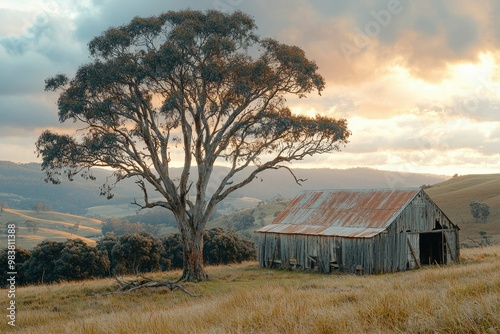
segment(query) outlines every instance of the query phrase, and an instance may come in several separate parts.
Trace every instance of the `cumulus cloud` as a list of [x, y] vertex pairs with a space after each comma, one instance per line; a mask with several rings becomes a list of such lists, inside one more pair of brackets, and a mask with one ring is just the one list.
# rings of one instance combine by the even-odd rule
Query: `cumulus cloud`
[[15, 35], [8, 35], [0, 38], [0, 71], [6, 80], [0, 80], [0, 95], [16, 95], [28, 93], [38, 93], [43, 91], [44, 79], [56, 72], [65, 71], [72, 71], [87, 55], [83, 46], [73, 40], [72, 35], [71, 22], [56, 16], [52, 16], [42, 13], [34, 18], [30, 25]]
[[25, 96], [22, 100], [15, 96], [0, 96], [0, 104], [2, 107], [0, 110], [0, 119], [2, 119], [1, 127], [30, 129], [49, 126], [52, 125], [57, 118], [55, 109], [42, 104], [38, 96], [29, 97]]
[[480, 51], [499, 44], [497, 39], [491, 37], [496, 33], [493, 11], [500, 13], [492, 0], [481, 2], [481, 6], [472, 6], [464, 0], [458, 1], [438, 1], [379, 0], [350, 2], [346, 4], [330, 3], [329, 7], [324, 1], [303, 3], [293, 6], [281, 2], [274, 8], [263, 8], [268, 19], [284, 12], [289, 24], [284, 24], [278, 19], [276, 33], [282, 38], [304, 47], [312, 59], [316, 59], [328, 78], [342, 82], [363, 82], [383, 72], [385, 67], [396, 62], [407, 67], [414, 76], [430, 81], [441, 81], [447, 73], [447, 66], [451, 63], [476, 60]]
[[136, 1], [134, 0], [109, 0], [105, 1], [97, 1], [93, 3], [97, 9], [93, 12], [86, 15], [80, 15], [75, 21], [76, 27], [76, 35], [78, 39], [86, 43], [94, 37], [99, 35], [108, 28], [114, 26], [118, 26], [126, 24], [136, 16], [146, 17], [155, 15], [172, 10], [179, 10], [189, 8], [199, 10], [214, 9], [216, 1], [208, 0], [197, 1], [193, 0], [179, 1], [165, 0]]
[[[310, 94], [306, 99], [288, 98], [287, 103], [294, 112], [310, 115], [323, 114], [347, 119], [352, 131], [351, 142], [342, 153], [310, 158], [305, 164], [341, 167], [367, 166], [405, 171], [445, 171], [447, 163], [471, 169], [479, 165], [491, 170], [499, 162], [500, 124], [500, 36], [497, 19], [500, 14], [500, 2], [493, 0], [483, 0], [474, 4], [465, 0], [396, 0], [336, 1], [326, 0], [304, 1], [277, 0], [272, 2], [261, 0], [204, 0], [200, 1], [144, 0], [26, 0], [21, 3], [2, 4], [0, 36], [0, 107], [2, 152], [16, 161], [33, 161], [32, 149], [38, 133], [47, 127], [69, 132], [71, 125], [61, 125], [57, 123], [56, 94], [43, 92], [44, 79], [58, 73], [73, 74], [79, 65], [89, 61], [87, 43], [109, 27], [126, 24], [135, 16], [148, 16], [171, 10], [189, 8], [202, 10], [215, 9], [226, 11], [242, 10], [255, 18], [260, 36], [276, 38], [284, 43], [297, 45], [304, 49], [308, 58], [315, 61], [328, 83], [321, 96]], [[29, 154], [19, 154], [23, 146]]]

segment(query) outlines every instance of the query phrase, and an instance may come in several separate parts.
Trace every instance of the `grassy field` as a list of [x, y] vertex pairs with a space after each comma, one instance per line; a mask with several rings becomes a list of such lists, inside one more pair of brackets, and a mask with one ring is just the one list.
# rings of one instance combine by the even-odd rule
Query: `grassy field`
[[112, 205], [96, 206], [87, 208], [88, 215], [96, 217], [109, 218], [122, 218], [128, 216], [134, 215], [137, 213], [138, 207], [134, 205], [126, 204], [120, 204], [116, 205]]
[[[6, 223], [15, 223], [18, 229], [16, 236], [16, 246], [31, 249], [40, 242], [47, 239], [57, 241], [66, 241], [67, 239], [80, 238], [92, 245], [95, 245], [97, 239], [101, 234], [101, 221], [96, 219], [89, 218], [68, 214], [50, 211], [46, 212], [39, 212], [28, 210], [22, 210], [4, 209], [0, 216], [0, 221], [3, 229]], [[26, 221], [37, 221], [38, 229], [35, 234], [27, 228]], [[1, 234], [0, 248], [4, 248], [7, 244], [5, 234]], [[80, 224], [77, 231], [71, 229], [76, 223]]]
[[[171, 292], [162, 288], [136, 291], [130, 294], [97, 296], [91, 294], [113, 291], [118, 287], [114, 279], [107, 279], [41, 286], [19, 287], [16, 292], [17, 319], [15, 328], [9, 327], [5, 316], [0, 324], [0, 333], [83, 333], [88, 334], [121, 333], [332, 333], [500, 333], [500, 246], [489, 247], [463, 250], [461, 264], [442, 267], [426, 267], [420, 270], [372, 276], [332, 275], [293, 271], [260, 269], [255, 263], [207, 268], [212, 281], [195, 284], [185, 284], [185, 288], [197, 297], [191, 297], [179, 291]], [[180, 272], [174, 272], [151, 274], [153, 278], [173, 280], [180, 276]], [[0, 295], [0, 306], [5, 311], [8, 300], [6, 291]]]

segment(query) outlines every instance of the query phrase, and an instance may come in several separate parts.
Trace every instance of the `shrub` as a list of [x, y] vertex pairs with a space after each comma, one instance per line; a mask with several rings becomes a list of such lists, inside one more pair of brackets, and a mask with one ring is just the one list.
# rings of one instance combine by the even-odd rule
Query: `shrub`
[[90, 246], [80, 239], [69, 239], [65, 242], [44, 241], [35, 247], [28, 261], [25, 262], [24, 267], [26, 279], [27, 283], [33, 283], [56, 282], [64, 280], [81, 280], [96, 277], [101, 277], [105, 275], [109, 269], [109, 261], [105, 253], [95, 247]]
[[146, 233], [131, 233], [120, 237], [112, 249], [112, 255], [115, 266], [113, 270], [117, 273], [123, 274], [128, 273], [148, 272], [155, 271], [160, 269], [160, 261], [161, 255], [164, 251], [163, 244], [158, 238]]
[[61, 252], [65, 245], [63, 242], [48, 241], [44, 241], [34, 247], [29, 260], [24, 263], [26, 281], [30, 283], [39, 283], [59, 281], [61, 278], [55, 270], [55, 262], [61, 257]]
[[254, 210], [247, 210], [240, 212], [227, 216], [222, 219], [222, 223], [226, 226], [235, 230], [239, 231], [247, 229], [253, 226], [255, 221], [254, 214]]
[[15, 270], [9, 269], [8, 262], [9, 258], [8, 249], [4, 249], [0, 250], [0, 272], [1, 276], [0, 288], [4, 288], [8, 285], [7, 281], [6, 281], [9, 275], [6, 273], [14, 271], [16, 272], [16, 284], [21, 285], [26, 283], [25, 271], [24, 267], [24, 263], [30, 259], [31, 253], [30, 251], [20, 247], [15, 249]]
[[162, 261], [164, 265], [164, 270], [182, 268], [183, 264], [183, 248], [180, 235], [176, 233], [171, 235], [167, 237], [162, 237], [161, 240], [164, 247], [164, 251], [162, 255]]
[[103, 235], [107, 235], [108, 233], [112, 233], [116, 236], [122, 236], [126, 234], [131, 234], [135, 233], [138, 234], [143, 233], [147, 233], [155, 235], [159, 232], [160, 228], [159, 226], [152, 225], [139, 222], [132, 223], [127, 220], [120, 220], [115, 218], [111, 218], [102, 224], [101, 230]]
[[[253, 242], [249, 240], [241, 238], [235, 231], [226, 232], [221, 228], [214, 228], [204, 232], [204, 263], [214, 265], [237, 263], [244, 261], [256, 259], [256, 250]], [[161, 239], [165, 250], [163, 254], [163, 263], [169, 263], [172, 269], [177, 268], [182, 268], [183, 262], [183, 254], [181, 238], [179, 234], [172, 234], [171, 236]]]
[[242, 238], [234, 231], [226, 232], [220, 228], [213, 228], [213, 229], [206, 231], [204, 235], [204, 260], [206, 264], [213, 264], [217, 265], [220, 264], [239, 263], [246, 260], [252, 260], [256, 259], [256, 251], [253, 242]]
[[82, 239], [74, 239], [66, 241], [64, 247], [61, 251], [59, 259], [56, 260], [54, 270], [56, 275], [65, 280], [81, 280], [94, 277], [102, 277], [106, 275], [109, 269], [110, 262], [106, 254], [96, 247], [89, 246]]
[[114, 268], [116, 267], [116, 262], [112, 254], [113, 247], [117, 244], [118, 240], [117, 239], [114, 235], [113, 233], [108, 233], [105, 237], [101, 238], [97, 243], [96, 247], [108, 258], [110, 264], [107, 273], [110, 277], [113, 272], [114, 272]]

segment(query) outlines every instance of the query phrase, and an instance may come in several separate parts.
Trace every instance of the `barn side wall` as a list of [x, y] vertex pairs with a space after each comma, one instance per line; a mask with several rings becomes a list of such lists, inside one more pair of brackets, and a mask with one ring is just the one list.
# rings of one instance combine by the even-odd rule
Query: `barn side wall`
[[383, 233], [371, 238], [353, 238], [301, 235], [262, 233], [259, 236], [259, 263], [261, 267], [293, 268], [311, 270], [318, 270], [325, 273], [334, 272], [360, 273], [367, 274], [390, 272], [403, 270], [407, 269], [406, 232], [400, 235]]
[[421, 241], [422, 235], [438, 234], [441, 239], [439, 250], [443, 265], [459, 261], [459, 247], [458, 230], [422, 190], [397, 216], [385, 231], [371, 238], [349, 238], [345, 237], [270, 233], [259, 233], [259, 263], [261, 267], [274, 267], [318, 270], [325, 273], [334, 272], [362, 273], [366, 274], [385, 273], [417, 268], [421, 266]]

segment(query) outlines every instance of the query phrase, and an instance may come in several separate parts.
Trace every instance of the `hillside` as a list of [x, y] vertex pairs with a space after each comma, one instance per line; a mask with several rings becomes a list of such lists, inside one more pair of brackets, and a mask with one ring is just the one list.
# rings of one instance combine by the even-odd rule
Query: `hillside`
[[134, 196], [140, 196], [134, 183], [130, 181], [126, 181], [117, 186], [115, 197], [111, 200], [107, 200], [103, 196], [99, 196], [99, 188], [111, 174], [111, 172], [103, 169], [95, 169], [93, 173], [97, 179], [94, 181], [87, 181], [80, 177], [76, 177], [74, 181], [70, 182], [65, 180], [59, 185], [55, 185], [44, 181], [44, 174], [42, 173], [40, 164], [34, 163], [22, 164], [5, 161], [0, 161], [0, 202], [6, 202], [11, 208], [29, 210], [33, 208], [34, 203], [39, 202], [48, 204], [53, 210], [61, 212], [67, 212], [75, 214], [86, 214], [86, 208], [93, 206], [130, 203]]
[[342, 189], [361, 189], [384, 188], [411, 187], [418, 187], [442, 182], [449, 178], [445, 176], [413, 173], [408, 173], [378, 170], [369, 168], [335, 169], [331, 168], [304, 169], [295, 168], [294, 171], [296, 177], [307, 180], [301, 185], [296, 184], [289, 172], [285, 170], [271, 171], [267, 171], [261, 174], [258, 180], [254, 181], [235, 193], [238, 196], [245, 196], [258, 198], [264, 200], [270, 200], [278, 198], [291, 199], [299, 192], [303, 190]]
[[[212, 281], [187, 284], [183, 286], [197, 297], [191, 297], [179, 291], [170, 292], [167, 288], [141, 289], [128, 294], [104, 294], [115, 291], [119, 286], [113, 278], [86, 281], [16, 288], [16, 328], [10, 327], [5, 319], [0, 324], [0, 332], [32, 334], [45, 333], [103, 334], [108, 333], [288, 333], [292, 334], [335, 333], [498, 333], [500, 329], [500, 272], [499, 267], [500, 245], [485, 248], [465, 249], [462, 253], [460, 264], [447, 266], [427, 266], [419, 270], [372, 276], [338, 275], [324, 275], [312, 272], [261, 269], [254, 263], [206, 268]], [[157, 280], [175, 281], [181, 276], [179, 270], [146, 275]], [[8, 294], [3, 292], [0, 296], [0, 305], [9, 305]]]
[[[275, 217], [285, 208], [288, 203], [288, 200], [276, 200], [265, 203], [262, 203], [252, 208], [242, 209], [236, 212], [219, 217], [211, 221], [207, 224], [207, 228], [211, 228], [218, 227], [226, 229], [235, 229], [241, 235], [256, 242], [258, 237], [254, 231], [261, 227], [271, 224]], [[249, 215], [253, 216], [254, 222], [249, 226], [239, 229], [238, 224], [241, 215]]]
[[[21, 164], [5, 161], [0, 161], [0, 203], [6, 202], [10, 208], [17, 209], [30, 210], [36, 202], [48, 203], [55, 211], [84, 215], [90, 215], [106, 217], [114, 216], [123, 217], [134, 213], [137, 208], [129, 205], [136, 197], [140, 201], [142, 194], [132, 179], [122, 181], [115, 187], [113, 199], [109, 200], [99, 195], [99, 188], [111, 174], [110, 170], [96, 168], [92, 170], [97, 181], [85, 180], [77, 176], [72, 183], [64, 179], [60, 185], [45, 183], [40, 164], [36, 163]], [[303, 169], [297, 168], [293, 170], [298, 177], [306, 180], [301, 187], [295, 183], [292, 177], [287, 170], [267, 171], [262, 173], [258, 179], [232, 194], [225, 203], [236, 207], [240, 206], [234, 199], [250, 199], [256, 202], [267, 201], [278, 198], [292, 198], [300, 191], [306, 189], [363, 188], [412, 187], [441, 182], [445, 180], [443, 176], [383, 171], [365, 168], [345, 169]], [[217, 183], [227, 174], [227, 167], [216, 167], [212, 175], [212, 183], [208, 186], [209, 191], [216, 189]], [[171, 170], [172, 178], [180, 174], [181, 168], [175, 168]], [[191, 174], [194, 178], [197, 174], [194, 167]]]
[[[460, 227], [460, 240], [469, 244], [473, 243], [468, 238], [480, 241], [479, 231], [484, 231], [493, 236], [493, 242], [500, 243], [500, 174], [486, 174], [484, 175], [467, 175], [454, 177], [444, 182], [436, 184], [425, 190], [435, 202], [445, 213], [450, 219]], [[471, 214], [469, 203], [473, 200], [487, 203], [490, 207], [490, 216], [486, 224], [480, 223], [476, 223]]]
[[[2, 224], [2, 234], [0, 234], [0, 248], [5, 248], [7, 244], [6, 240], [6, 236], [3, 232], [6, 224], [15, 223], [17, 228], [16, 239], [16, 247], [31, 249], [45, 239], [56, 241], [66, 241], [67, 239], [80, 238], [90, 244], [95, 245], [97, 239], [101, 234], [101, 221], [96, 219], [89, 218], [68, 214], [50, 211], [37, 213], [36, 211], [24, 210], [4, 209], [0, 214], [0, 221]], [[36, 222], [38, 228], [36, 232], [28, 229], [28, 221]], [[79, 224], [78, 230], [74, 229], [75, 224]]]

